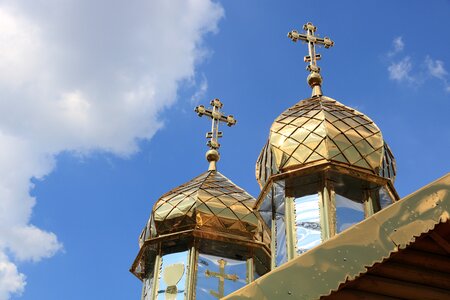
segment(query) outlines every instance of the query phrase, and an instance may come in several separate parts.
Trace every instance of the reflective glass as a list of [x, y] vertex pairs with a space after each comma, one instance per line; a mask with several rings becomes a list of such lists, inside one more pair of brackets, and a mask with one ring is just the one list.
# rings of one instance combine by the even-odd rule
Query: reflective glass
[[187, 275], [188, 255], [188, 251], [168, 254], [162, 256], [162, 262], [160, 270], [158, 290], [157, 295], [157, 299], [166, 300], [175, 300], [173, 299], [181, 300], [185, 298], [186, 282]]
[[242, 261], [210, 255], [203, 254], [199, 254], [198, 263], [198, 269], [196, 285], [196, 299], [208, 300], [209, 299], [218, 299], [233, 292], [247, 284], [247, 269], [246, 261]]
[[269, 191], [262, 202], [262, 203], [259, 209], [259, 212], [264, 220], [266, 224], [270, 229], [272, 225], [271, 219], [272, 221], [272, 191]]
[[255, 270], [253, 276], [253, 280], [254, 280], [258, 279], [261, 275]]
[[276, 212], [283, 213], [284, 215], [284, 207], [285, 185], [284, 180], [282, 180], [274, 182], [273, 187], [273, 199]]
[[287, 257], [286, 248], [287, 248], [286, 241], [286, 228], [284, 215], [278, 214], [277, 214], [275, 219], [276, 231], [276, 266], [279, 266], [287, 261]]
[[392, 200], [389, 193], [388, 192], [384, 187], [381, 187], [379, 193], [380, 205], [381, 209], [383, 209], [392, 204], [393, 201]]
[[296, 235], [297, 241], [296, 245], [297, 253], [300, 254], [312, 248], [321, 243], [322, 239], [321, 238], [320, 213], [319, 208], [319, 194], [314, 194], [296, 198], [294, 199], [295, 213]]
[[364, 218], [364, 207], [363, 203], [357, 202], [349, 199], [345, 197], [335, 193], [336, 209], [336, 227], [337, 233], [339, 233], [356, 223], [361, 222]]
[[285, 212], [285, 184], [284, 180], [279, 180], [281, 181], [274, 182], [273, 199], [275, 207], [275, 219], [276, 241], [275, 239], [276, 247], [276, 265], [279, 266], [287, 261], [287, 257], [286, 248], [287, 248], [286, 241], [286, 237]]
[[145, 300], [151, 300], [151, 293], [153, 282], [153, 272], [151, 272], [148, 277], [144, 279], [143, 286], [143, 292], [142, 299]]

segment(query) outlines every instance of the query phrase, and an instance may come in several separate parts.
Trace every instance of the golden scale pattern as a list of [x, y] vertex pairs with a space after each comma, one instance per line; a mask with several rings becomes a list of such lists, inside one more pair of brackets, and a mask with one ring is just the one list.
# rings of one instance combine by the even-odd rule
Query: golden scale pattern
[[[293, 169], [309, 163], [321, 161], [335, 161], [368, 170], [376, 175], [380, 175], [380, 170], [384, 168], [383, 164], [390, 163], [392, 168], [390, 178], [395, 176], [395, 163], [389, 149], [385, 144], [380, 130], [371, 119], [363, 114], [328, 97], [322, 96], [308, 99], [301, 101], [281, 114], [275, 121], [271, 127], [269, 140], [258, 159], [256, 169], [256, 177], [262, 186], [271, 174], [286, 170]], [[384, 159], [385, 151], [388, 151], [389, 157]]]
[[149, 230], [148, 226], [155, 226], [156, 235], [166, 234], [168, 233], [191, 229], [196, 229], [220, 231], [242, 235], [250, 238], [261, 230], [262, 220], [258, 213], [252, 209], [256, 201], [253, 197], [232, 182], [218, 171], [207, 171], [190, 181], [170, 191], [161, 197], [155, 204], [152, 215], [152, 220], [147, 227], [147, 233]]

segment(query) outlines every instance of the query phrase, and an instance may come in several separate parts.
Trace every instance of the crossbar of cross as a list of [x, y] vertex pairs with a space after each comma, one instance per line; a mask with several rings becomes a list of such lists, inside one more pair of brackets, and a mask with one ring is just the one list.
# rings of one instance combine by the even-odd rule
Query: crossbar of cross
[[205, 275], [208, 277], [215, 277], [219, 279], [219, 283], [218, 290], [217, 292], [212, 290], [210, 290], [210, 294], [219, 299], [223, 297], [224, 295], [224, 288], [225, 280], [237, 281], [240, 278], [235, 274], [226, 274], [225, 271], [225, 267], [227, 263], [224, 259], [220, 259], [219, 261], [218, 259], [219, 267], [219, 272], [214, 272], [207, 270], [205, 271]]
[[216, 98], [210, 102], [212, 109], [205, 108], [203, 105], [200, 105], [195, 108], [195, 112], [200, 116], [205, 116], [211, 118], [212, 122], [211, 131], [207, 132], [206, 136], [209, 140], [207, 144], [210, 148], [216, 150], [220, 148], [220, 143], [219, 145], [218, 139], [224, 135], [219, 129], [219, 123], [221, 122], [225, 123], [230, 127], [236, 124], [236, 119], [231, 115], [226, 116], [220, 111], [223, 106], [222, 102]]
[[320, 72], [320, 69], [317, 65], [317, 60], [320, 60], [321, 58], [320, 54], [316, 54], [315, 44], [322, 45], [328, 49], [334, 45], [333, 41], [327, 37], [321, 38], [315, 35], [317, 28], [316, 26], [309, 22], [303, 26], [305, 33], [298, 33], [298, 31], [294, 30], [288, 33], [288, 37], [294, 42], [296, 42], [299, 40], [308, 43], [308, 47], [309, 55], [305, 56], [304, 59], [305, 62], [309, 62], [308, 69], [310, 71]]

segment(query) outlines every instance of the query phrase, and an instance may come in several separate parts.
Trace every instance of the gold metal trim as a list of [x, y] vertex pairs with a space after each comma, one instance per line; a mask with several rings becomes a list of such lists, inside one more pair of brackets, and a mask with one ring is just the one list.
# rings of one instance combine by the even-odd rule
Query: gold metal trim
[[270, 245], [271, 257], [271, 270], [274, 270], [276, 267], [276, 224], [275, 217], [273, 213], [272, 214], [271, 223], [272, 221], [271, 228], [271, 241]]
[[290, 197], [285, 197], [285, 212], [286, 234], [287, 261], [294, 259], [296, 255], [295, 251], [296, 245], [295, 221], [294, 202], [294, 198]]
[[[226, 233], [218, 232], [213, 232], [193, 229], [180, 232], [174, 233], [152, 238], [144, 242], [131, 266], [130, 271], [132, 273], [138, 278], [142, 280], [134, 271], [137, 267], [139, 263], [143, 258], [145, 252], [148, 247], [161, 244], [168, 241], [185, 240], [189, 238], [211, 240], [225, 242], [232, 244], [240, 245], [248, 247], [249, 249], [253, 249], [257, 248], [263, 251], [264, 255], [267, 257], [271, 257], [271, 240], [267, 241], [267, 243], [258, 241], [245, 239], [245, 237], [240, 237], [236, 235], [231, 235]], [[250, 256], [252, 251], [249, 251], [248, 254]]]
[[262, 242], [249, 240], [244, 238], [239, 238], [238, 236], [230, 234], [219, 232], [214, 232], [210, 231], [200, 230], [192, 229], [194, 230], [188, 230], [181, 232], [156, 237], [146, 241], [141, 249], [140, 253], [144, 247], [153, 244], [171, 240], [181, 239], [187, 236], [198, 238], [202, 238], [226, 242], [230, 242], [251, 247], [263, 247], [267, 250], [269, 249], [268, 245]]
[[337, 228], [336, 203], [336, 194], [334, 188], [330, 186], [329, 189], [330, 194], [329, 209], [329, 220], [328, 218], [329, 223], [329, 227], [330, 237], [336, 236]]
[[153, 285], [151, 293], [151, 299], [156, 299], [160, 278], [159, 273], [160, 275], [161, 263], [162, 263], [161, 256], [159, 253], [156, 257], [155, 262], [154, 270]]
[[392, 197], [397, 202], [400, 198], [395, 189], [392, 182], [388, 179], [352, 167], [335, 162], [320, 162], [316, 164], [314, 163], [283, 172], [283, 173], [271, 175], [264, 185], [260, 194], [256, 200], [254, 208], [259, 208], [268, 190], [273, 183], [273, 182], [290, 177], [297, 177], [327, 171], [332, 171], [351, 176], [355, 178], [365, 180], [376, 184], [380, 186], [387, 186]]
[[247, 281], [246, 279], [247, 284], [248, 284], [254, 281], [254, 263], [253, 258], [248, 258], [246, 262], [247, 267], [246, 270], [247, 272], [246, 277]]
[[196, 278], [197, 252], [195, 246], [192, 246], [189, 251], [189, 266], [187, 283], [186, 284], [187, 288], [185, 300], [191, 300], [195, 299], [195, 286]]
[[236, 119], [231, 115], [225, 116], [221, 111], [223, 104], [218, 98], [211, 100], [210, 104], [212, 107], [212, 109], [208, 109], [201, 105], [196, 107], [195, 110], [199, 117], [205, 116], [210, 118], [212, 122], [211, 131], [206, 134], [206, 138], [209, 139], [207, 145], [210, 149], [206, 154], [206, 159], [210, 163], [208, 170], [211, 171], [216, 170], [216, 165], [220, 158], [218, 150], [220, 146], [218, 139], [222, 137], [223, 133], [219, 130], [219, 126], [220, 122], [224, 122], [230, 127], [237, 123]]
[[365, 194], [364, 209], [365, 214], [365, 218], [367, 218], [371, 216], [375, 213], [375, 202], [372, 196], [370, 191], [366, 191]]
[[320, 194], [319, 194], [321, 202], [320, 208], [321, 216], [321, 223], [322, 231], [321, 229], [322, 237], [322, 241], [324, 241], [328, 240], [331, 236], [332, 235], [330, 229], [330, 223], [333, 222], [330, 218], [330, 197], [329, 190], [326, 184], [324, 184], [322, 193]]
[[321, 86], [322, 82], [322, 78], [320, 74], [320, 68], [317, 64], [317, 60], [321, 60], [321, 55], [316, 53], [316, 45], [321, 45], [328, 49], [334, 45], [333, 41], [327, 37], [321, 38], [315, 35], [315, 31], [318, 29], [310, 22], [309, 22], [302, 27], [306, 34], [297, 33], [299, 32], [295, 30], [288, 33], [288, 38], [290, 38], [293, 42], [297, 42], [299, 40], [308, 43], [308, 49], [309, 55], [305, 56], [304, 59], [305, 62], [309, 62], [307, 69], [310, 73], [307, 80], [312, 89], [312, 97], [316, 97], [322, 95]]

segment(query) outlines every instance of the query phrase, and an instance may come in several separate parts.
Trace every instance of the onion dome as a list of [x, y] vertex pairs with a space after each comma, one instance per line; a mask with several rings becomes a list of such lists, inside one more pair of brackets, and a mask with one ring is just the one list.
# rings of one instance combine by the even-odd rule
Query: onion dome
[[[209, 163], [208, 171], [166, 193], [157, 200], [153, 207], [150, 217], [139, 238], [140, 250], [131, 267], [130, 271], [143, 281], [144, 286], [142, 299], [160, 299], [164, 293], [166, 299], [178, 299], [177, 295], [184, 295], [184, 299], [202, 299], [211, 294], [219, 298], [253, 280], [255, 276], [263, 276], [270, 268], [270, 232], [259, 212], [254, 209], [257, 200], [235, 184], [217, 170], [217, 163], [220, 158], [218, 139], [224, 135], [219, 130], [219, 123], [224, 121], [229, 127], [237, 123], [232, 115], [224, 116], [220, 110], [223, 105], [218, 99], [211, 100], [212, 110], [199, 105], [195, 110], [199, 116], [209, 117], [212, 121], [212, 129], [206, 135], [209, 140], [207, 144], [210, 149], [206, 153], [206, 158]], [[238, 265], [240, 270], [234, 270], [230, 278], [243, 279], [236, 283], [221, 283], [217, 291], [211, 288], [220, 280], [215, 274], [221, 274]]]
[[396, 172], [395, 160], [378, 127], [369, 117], [328, 97], [319, 95], [301, 101], [285, 111], [275, 120], [271, 127], [268, 141], [264, 147], [256, 163], [256, 177], [261, 187], [263, 186], [270, 176], [287, 171], [313, 165], [332, 162], [356, 168], [394, 181]]
[[248, 240], [261, 240], [260, 236], [263, 231], [263, 221], [258, 212], [253, 210], [256, 200], [241, 188], [232, 182], [218, 171], [208, 171], [163, 195], [154, 205], [150, 219], [140, 238], [140, 245], [146, 240], [164, 235], [191, 230], [214, 234], [225, 233]]
[[196, 107], [195, 111], [198, 115], [210, 118], [212, 122], [212, 131], [205, 136], [209, 139], [207, 144], [210, 149], [206, 153], [206, 158], [209, 163], [208, 171], [163, 195], [154, 205], [150, 219], [140, 237], [140, 245], [150, 238], [191, 230], [213, 233], [222, 232], [243, 239], [254, 241], [260, 241], [265, 232], [264, 223], [258, 212], [253, 210], [256, 200], [241, 188], [236, 185], [223, 175], [217, 171], [216, 166], [220, 158], [219, 150], [220, 146], [218, 140], [223, 134], [219, 130], [219, 123], [223, 122], [230, 126], [236, 125], [236, 121], [232, 115], [225, 116], [221, 111], [223, 104], [219, 99], [213, 99], [211, 102], [212, 110], [201, 106]]

